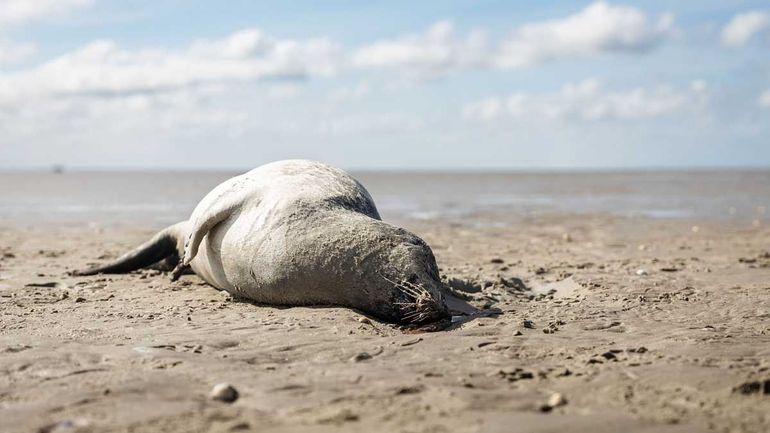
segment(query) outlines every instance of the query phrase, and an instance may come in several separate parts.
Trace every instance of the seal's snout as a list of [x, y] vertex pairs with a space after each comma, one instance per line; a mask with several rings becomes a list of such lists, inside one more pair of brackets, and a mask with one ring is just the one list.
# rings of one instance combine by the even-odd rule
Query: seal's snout
[[435, 289], [431, 283], [424, 283], [417, 279], [411, 278], [396, 285], [401, 295], [396, 303], [399, 309], [402, 323], [412, 325], [421, 325], [441, 321], [450, 317], [449, 313], [440, 290]]

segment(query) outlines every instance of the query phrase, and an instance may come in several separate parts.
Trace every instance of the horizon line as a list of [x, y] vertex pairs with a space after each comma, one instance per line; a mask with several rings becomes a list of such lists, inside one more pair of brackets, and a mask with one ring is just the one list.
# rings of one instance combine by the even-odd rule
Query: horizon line
[[[339, 167], [346, 171], [357, 173], [386, 174], [411, 173], [438, 174], [520, 174], [579, 173], [628, 173], [661, 172], [747, 172], [770, 171], [770, 165], [694, 165], [692, 166], [626, 166], [564, 167], [533, 167], [529, 168], [517, 167], [432, 167], [384, 167], [380, 168], [366, 167]], [[56, 174], [79, 173], [158, 173], [162, 172], [173, 173], [206, 172], [211, 173], [240, 173], [249, 171], [255, 168], [233, 167], [181, 167], [131, 166], [69, 166], [58, 164], [47, 166], [7, 167], [0, 166], [0, 174], [23, 173], [44, 173]]]

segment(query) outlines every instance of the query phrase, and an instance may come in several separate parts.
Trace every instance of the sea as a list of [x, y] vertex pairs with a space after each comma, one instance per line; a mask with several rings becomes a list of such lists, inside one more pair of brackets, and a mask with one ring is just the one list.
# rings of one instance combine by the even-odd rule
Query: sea
[[[606, 214], [627, 217], [668, 219], [716, 220], [752, 223], [770, 218], [770, 170], [662, 170], [657, 171], [497, 172], [351, 172], [373, 196], [383, 219], [401, 220], [446, 221], [461, 224], [505, 224], [518, 218], [530, 218], [550, 214]], [[107, 225], [145, 224], [153, 226], [164, 226], [187, 218], [198, 201], [216, 185], [240, 172], [188, 171], [6, 171], [0, 173], [0, 225], [92, 224]]]

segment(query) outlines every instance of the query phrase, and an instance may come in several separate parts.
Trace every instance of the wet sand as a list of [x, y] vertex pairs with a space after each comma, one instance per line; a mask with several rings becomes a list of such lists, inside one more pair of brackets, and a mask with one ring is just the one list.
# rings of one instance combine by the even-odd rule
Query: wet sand
[[[537, 432], [564, 431], [607, 432], [770, 432], [770, 227], [759, 226], [567, 214], [513, 220], [499, 228], [413, 220], [403, 223], [431, 244], [444, 276], [477, 307], [499, 310], [500, 314], [459, 323], [441, 333], [408, 334], [351, 310], [336, 308], [277, 308], [240, 302], [188, 275], [175, 283], [153, 270], [118, 276], [70, 277], [65, 272], [116, 256], [146, 239], [153, 230], [137, 227], [26, 227], [6, 224], [0, 232], [0, 432], [168, 432], [239, 431]], [[208, 399], [212, 386], [223, 381], [234, 385], [241, 397], [231, 404]]]

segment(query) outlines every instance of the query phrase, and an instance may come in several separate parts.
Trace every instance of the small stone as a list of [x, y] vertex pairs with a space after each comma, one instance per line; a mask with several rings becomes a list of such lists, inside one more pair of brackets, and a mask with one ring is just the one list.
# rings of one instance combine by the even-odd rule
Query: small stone
[[561, 393], [553, 393], [549, 398], [547, 404], [549, 407], [554, 408], [559, 407], [564, 405], [568, 402], [567, 401]]
[[645, 269], [639, 269], [636, 271], [636, 275], [640, 276], [644, 276], [649, 274], [648, 273]]
[[548, 326], [542, 329], [542, 332], [546, 334], [551, 334], [555, 333], [560, 329], [554, 323], [550, 323]]
[[209, 396], [213, 400], [231, 403], [235, 401], [239, 398], [239, 394], [237, 390], [231, 385], [227, 383], [221, 383], [214, 386]]
[[546, 413], [550, 412], [555, 408], [566, 404], [566, 399], [559, 393], [553, 393], [549, 398], [547, 402], [540, 407], [541, 411]]
[[503, 264], [504, 262], [505, 261], [501, 258], [494, 258], [490, 260], [490, 263], [495, 264]]
[[573, 240], [572, 236], [568, 233], [566, 233], [562, 235], [562, 240], [566, 242], [572, 242]]
[[372, 324], [370, 320], [366, 317], [360, 317], [359, 319], [358, 317], [358, 322], [363, 324], [367, 324], [371, 325]]
[[86, 301], [86, 299], [82, 297], [79, 297], [75, 299], [76, 304], [77, 303], [81, 303]]
[[525, 328], [530, 329], [534, 329], [535, 327], [535, 325], [533, 321], [524, 319], [526, 320], [523, 320], [522, 325]]
[[523, 334], [520, 330], [516, 330], [514, 334], [514, 336], [522, 336]]

